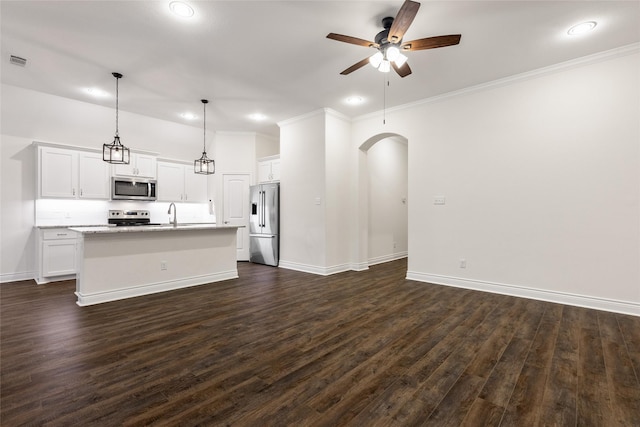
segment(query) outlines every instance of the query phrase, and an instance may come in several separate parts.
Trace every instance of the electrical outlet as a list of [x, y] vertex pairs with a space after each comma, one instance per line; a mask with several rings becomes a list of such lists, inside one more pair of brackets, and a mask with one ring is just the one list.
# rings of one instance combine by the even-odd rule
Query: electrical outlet
[[396, 249], [397, 247], [397, 243], [395, 242], [393, 242], [393, 248]]
[[161, 261], [160, 265], [160, 269], [163, 270], [167, 270], [167, 261]]
[[460, 259], [459, 266], [461, 269], [465, 269], [467, 265], [466, 259]]

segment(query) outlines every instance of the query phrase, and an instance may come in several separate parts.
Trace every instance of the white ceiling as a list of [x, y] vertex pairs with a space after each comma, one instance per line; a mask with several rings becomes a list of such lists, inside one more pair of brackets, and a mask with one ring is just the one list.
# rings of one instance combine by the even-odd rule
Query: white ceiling
[[[169, 12], [167, 1], [0, 1], [2, 45], [1, 78], [4, 83], [114, 108], [115, 104], [115, 71], [125, 74], [120, 83], [120, 109], [175, 122], [202, 127], [202, 97], [211, 100], [207, 108], [207, 129], [222, 131], [253, 131], [277, 136], [277, 122], [327, 106], [352, 118], [383, 109], [384, 75], [369, 65], [345, 77], [338, 72], [374, 53], [372, 49], [328, 40], [329, 31], [371, 40], [381, 29], [381, 17], [395, 16], [403, 1], [187, 1], [195, 10], [194, 18], [178, 18]], [[407, 53], [413, 74], [403, 79], [391, 72], [385, 106], [392, 107], [640, 41], [640, 1], [423, 1], [419, 11], [404, 40], [459, 33], [463, 35], [459, 46]], [[567, 36], [566, 31], [573, 24], [594, 19], [599, 25], [585, 37]], [[110, 95], [97, 100], [83, 91], [90, 86], [108, 91]], [[345, 104], [345, 97], [359, 95], [366, 101], [358, 107]], [[10, 54], [28, 59], [26, 68], [8, 63]], [[264, 122], [256, 123], [246, 117], [256, 111], [268, 116]], [[190, 122], [179, 115], [189, 111], [200, 117]]]

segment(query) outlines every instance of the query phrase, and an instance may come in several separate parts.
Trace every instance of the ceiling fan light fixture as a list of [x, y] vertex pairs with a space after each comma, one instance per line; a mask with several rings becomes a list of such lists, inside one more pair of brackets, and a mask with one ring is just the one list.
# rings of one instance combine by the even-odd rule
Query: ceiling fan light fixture
[[381, 72], [387, 73], [390, 72], [391, 66], [390, 61], [385, 59], [381, 62], [381, 63], [378, 69]]
[[407, 62], [408, 58], [407, 56], [400, 53], [399, 53], [397, 58], [394, 61], [397, 67], [401, 67]]
[[393, 46], [389, 46], [386, 50], [386, 57], [389, 61], [393, 61], [395, 62], [398, 58], [400, 54], [400, 51], [396, 46], [392, 45]]
[[369, 61], [371, 65], [375, 68], [379, 68], [384, 58], [384, 55], [379, 51], [372, 55], [369, 59]]

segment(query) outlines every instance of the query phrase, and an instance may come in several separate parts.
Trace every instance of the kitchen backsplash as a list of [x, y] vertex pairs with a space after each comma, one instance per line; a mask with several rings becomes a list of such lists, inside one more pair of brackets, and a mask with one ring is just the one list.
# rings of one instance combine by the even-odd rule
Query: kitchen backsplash
[[[129, 210], [140, 209], [149, 210], [151, 215], [151, 222], [158, 223], [169, 223], [169, 217], [168, 212], [169, 202], [109, 201], [83, 200], [45, 199], [36, 199], [35, 204], [35, 226], [73, 225], [97, 225], [106, 224], [108, 211], [112, 209]], [[210, 207], [208, 203], [176, 203], [178, 223], [216, 222], [215, 213], [210, 213]]]

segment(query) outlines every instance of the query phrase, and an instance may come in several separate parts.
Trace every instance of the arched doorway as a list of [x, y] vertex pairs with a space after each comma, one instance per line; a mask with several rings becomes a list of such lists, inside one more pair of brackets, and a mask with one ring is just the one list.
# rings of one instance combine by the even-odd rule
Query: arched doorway
[[408, 141], [406, 137], [395, 133], [384, 133], [373, 136], [359, 146], [359, 214], [360, 224], [359, 231], [360, 263], [366, 266], [408, 257]]

